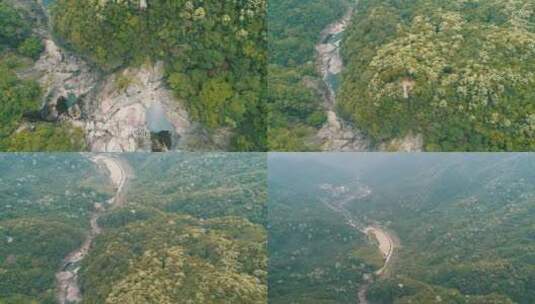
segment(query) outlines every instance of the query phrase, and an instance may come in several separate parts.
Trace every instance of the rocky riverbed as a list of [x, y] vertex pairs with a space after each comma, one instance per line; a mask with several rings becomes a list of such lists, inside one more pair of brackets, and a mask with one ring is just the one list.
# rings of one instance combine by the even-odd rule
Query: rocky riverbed
[[335, 109], [336, 103], [336, 93], [340, 80], [340, 74], [343, 69], [343, 63], [340, 50], [343, 34], [349, 23], [353, 14], [353, 10], [351, 7], [346, 14], [339, 20], [329, 25], [322, 31], [321, 36], [320, 43], [316, 45], [317, 59], [317, 69], [321, 76], [324, 84], [323, 89], [324, 108], [326, 109], [327, 117], [327, 122], [320, 130], [317, 135], [320, 140], [322, 150], [329, 151], [368, 151], [370, 144], [362, 134], [352, 126], [338, 117]]
[[78, 281], [78, 273], [80, 269], [80, 263], [87, 255], [95, 238], [101, 233], [101, 229], [98, 223], [99, 218], [103, 215], [107, 208], [117, 208], [122, 206], [125, 202], [125, 193], [131, 169], [124, 161], [113, 156], [102, 154], [90, 156], [90, 160], [107, 172], [112, 185], [116, 190], [115, 195], [107, 202], [95, 203], [94, 210], [90, 218], [90, 229], [81, 247], [69, 254], [64, 260], [60, 270], [56, 275], [57, 287], [57, 299], [59, 304], [78, 303], [82, 301], [82, 295]]

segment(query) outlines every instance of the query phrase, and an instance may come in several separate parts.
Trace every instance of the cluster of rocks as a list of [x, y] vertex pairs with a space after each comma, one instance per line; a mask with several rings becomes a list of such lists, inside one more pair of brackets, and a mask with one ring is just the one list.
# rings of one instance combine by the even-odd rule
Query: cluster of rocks
[[[187, 111], [166, 86], [164, 76], [164, 67], [162, 62], [148, 62], [143, 67], [121, 69], [110, 74], [105, 74], [90, 64], [83, 58], [67, 50], [53, 40], [48, 22], [48, 13], [42, 1], [18, 0], [18, 4], [41, 21], [39, 28], [34, 29], [43, 40], [45, 48], [40, 57], [32, 67], [21, 72], [21, 77], [37, 80], [44, 91], [41, 110], [24, 113], [25, 121], [18, 130], [33, 129], [36, 122], [43, 121], [53, 122], [65, 121], [84, 130], [86, 144], [92, 152], [164, 151], [179, 149], [223, 150], [229, 146], [231, 134], [225, 129], [209, 132], [197, 123], [190, 122]], [[147, 1], [141, 1], [139, 5], [146, 5]]]
[[[317, 58], [316, 64], [318, 71], [322, 77], [322, 82], [321, 84], [309, 79], [304, 79], [305, 85], [316, 90], [323, 98], [327, 116], [327, 121], [319, 131], [315, 137], [323, 151], [339, 151], [343, 152], [360, 151], [369, 151], [372, 147], [370, 141], [356, 128], [349, 123], [344, 121], [338, 117], [335, 110], [336, 106], [336, 88], [333, 82], [339, 75], [342, 71], [343, 67], [342, 57], [340, 51], [341, 35], [345, 30], [349, 24], [353, 11], [350, 9], [340, 20], [330, 25], [323, 30], [321, 34], [321, 42], [316, 46]], [[421, 151], [423, 146], [423, 139], [421, 135], [408, 134], [407, 136], [382, 143], [372, 149], [383, 151], [404, 151], [408, 152]], [[408, 94], [412, 89], [413, 83], [407, 81], [404, 85], [405, 94]]]
[[370, 145], [366, 138], [350, 125], [348, 125], [339, 119], [334, 111], [327, 111], [327, 121], [317, 134], [317, 136], [321, 141], [321, 149], [327, 151], [339, 151], [343, 152], [356, 151], [367, 151]]
[[[114, 152], [133, 151], [151, 151], [154, 144], [151, 135], [156, 134], [164, 139], [161, 143], [169, 149], [182, 137], [187, 136], [191, 127], [187, 112], [181, 106], [164, 84], [164, 78], [163, 63], [159, 62], [153, 65], [149, 64], [138, 68], [128, 68], [118, 73], [108, 76], [100, 92], [96, 95], [97, 107], [89, 118], [86, 127], [87, 136], [92, 151], [110, 151]], [[148, 113], [152, 107], [162, 108], [164, 114], [154, 119], [165, 120], [167, 129], [151, 130]]]
[[73, 121], [78, 121], [82, 119], [82, 100], [91, 93], [98, 83], [100, 75], [84, 61], [76, 56], [67, 52], [59, 47], [52, 39], [44, 39], [45, 50], [33, 67], [33, 74], [37, 75], [38, 81], [44, 91], [44, 96], [43, 105], [41, 113], [43, 119], [47, 121], [54, 121], [62, 119], [67, 119]]
[[341, 120], [337, 115], [335, 111], [336, 94], [334, 85], [331, 83], [333, 78], [339, 77], [343, 67], [342, 58], [340, 52], [340, 46], [341, 38], [338, 36], [345, 30], [349, 23], [352, 15], [351, 9], [342, 19], [328, 26], [321, 34], [321, 42], [316, 46], [317, 56], [317, 68], [323, 80], [323, 84], [314, 84], [309, 81], [309, 86], [315, 87], [323, 98], [327, 116], [327, 121], [317, 134], [317, 138], [319, 142], [321, 149], [325, 151], [365, 151], [369, 150], [369, 143], [364, 136], [349, 124]]

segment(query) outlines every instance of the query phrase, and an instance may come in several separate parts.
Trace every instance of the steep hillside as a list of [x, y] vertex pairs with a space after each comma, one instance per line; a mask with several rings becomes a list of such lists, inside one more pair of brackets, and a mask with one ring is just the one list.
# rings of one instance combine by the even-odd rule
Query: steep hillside
[[534, 149], [534, 126], [535, 110], [533, 85], [535, 81], [534, 71], [535, 20], [532, 2], [519, 0], [463, 1], [413, 0], [409, 1], [387, 0], [360, 0], [351, 25], [347, 31], [342, 44], [345, 67], [337, 108], [344, 118], [350, 120], [375, 141], [380, 143], [412, 134], [422, 134], [424, 142], [424, 149], [430, 151], [528, 151]]
[[266, 234], [265, 230], [266, 168], [263, 154], [203, 154], [129, 155], [128, 159], [137, 175], [126, 197], [126, 203], [122, 208], [114, 210], [99, 220], [105, 232], [96, 238], [94, 247], [82, 264], [81, 285], [84, 296], [82, 303], [175, 303], [186, 300], [192, 303], [265, 303], [267, 295], [267, 269]]
[[189, 151], [266, 151], [265, 101], [267, 92], [266, 77], [267, 40], [266, 36], [265, 1], [241, 1], [230, 3], [194, 1], [69, 1], [1, 0], [0, 5], [4, 34], [0, 33], [0, 71], [3, 76], [0, 85], [3, 127], [0, 131], [0, 151], [31, 151], [56, 150], [107, 152], [184, 150]]
[[[270, 281], [270, 300], [279, 301], [282, 293], [288, 296], [283, 302], [311, 303], [355, 303], [359, 301], [355, 292], [351, 293], [354, 297], [342, 298], [343, 292], [330, 287], [330, 278], [335, 278], [338, 287], [351, 281], [354, 289], [358, 287], [360, 303], [521, 303], [532, 303], [535, 298], [532, 290], [535, 274], [533, 251], [535, 245], [533, 217], [535, 210], [535, 193], [533, 189], [535, 160], [530, 154], [373, 154], [286, 155], [274, 157], [270, 160], [270, 193], [274, 193], [273, 211], [269, 218], [274, 218], [269, 235], [275, 239], [269, 250], [274, 262], [301, 266], [277, 267], [273, 272], [274, 281]], [[379, 227], [394, 237], [394, 251], [386, 270], [373, 273], [381, 263], [373, 249], [378, 243], [372, 238], [363, 238], [366, 226]], [[300, 278], [298, 269], [329, 269], [327, 265], [347, 274], [334, 276], [323, 275], [317, 286]], [[353, 255], [361, 267], [336, 258], [333, 253], [340, 255]], [[279, 231], [301, 239], [285, 243], [280, 240]], [[306, 254], [306, 248], [328, 244], [325, 250], [315, 250], [313, 254]], [[310, 293], [322, 295], [308, 301], [301, 300]], [[291, 294], [283, 288], [292, 281]], [[305, 177], [286, 172], [301, 172]], [[308, 270], [308, 279], [315, 272]], [[316, 237], [316, 233], [322, 231], [323, 235]]]
[[0, 303], [245, 303], [265, 303], [267, 298], [266, 167], [264, 154], [207, 154], [152, 154], [110, 154], [28, 154], [0, 155], [0, 168], [3, 173], [0, 182]]

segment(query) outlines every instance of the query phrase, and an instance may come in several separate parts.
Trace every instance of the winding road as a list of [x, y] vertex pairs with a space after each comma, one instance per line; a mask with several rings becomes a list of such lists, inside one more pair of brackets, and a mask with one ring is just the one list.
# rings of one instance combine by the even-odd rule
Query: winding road
[[[82, 246], [71, 253], [64, 259], [61, 269], [56, 275], [57, 285], [57, 299], [59, 304], [79, 303], [82, 299], [81, 292], [78, 283], [78, 274], [80, 267], [80, 263], [88, 253], [95, 237], [101, 233], [101, 228], [98, 224], [98, 219], [105, 213], [107, 208], [101, 204], [95, 204], [95, 209], [91, 215], [90, 220], [90, 230]], [[116, 190], [115, 195], [106, 204], [111, 208], [116, 208], [121, 207], [126, 203], [125, 195], [130, 173], [131, 171], [126, 162], [110, 154], [99, 154], [89, 156], [89, 159], [98, 166], [102, 166], [108, 173], [111, 183]]]
[[391, 260], [394, 250], [394, 243], [393, 239], [388, 232], [378, 227], [368, 226], [364, 231], [368, 236], [372, 236], [377, 240], [379, 249], [383, 255], [385, 261], [383, 267], [376, 271], [375, 274], [379, 276], [383, 274], [388, 266]]

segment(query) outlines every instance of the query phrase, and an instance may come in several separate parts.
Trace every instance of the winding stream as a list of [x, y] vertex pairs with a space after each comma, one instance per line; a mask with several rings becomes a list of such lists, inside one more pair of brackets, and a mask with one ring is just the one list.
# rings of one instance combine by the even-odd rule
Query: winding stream
[[[82, 297], [78, 282], [78, 273], [80, 269], [80, 263], [87, 255], [96, 236], [101, 233], [101, 228], [98, 224], [98, 219], [106, 212], [106, 207], [101, 204], [95, 204], [95, 209], [90, 218], [90, 230], [86, 238], [81, 247], [70, 253], [64, 260], [60, 271], [56, 274], [57, 286], [57, 299], [59, 304], [79, 303], [82, 299]], [[106, 203], [112, 208], [121, 207], [125, 202], [125, 194], [128, 181], [127, 164], [111, 155], [100, 154], [98, 155], [90, 156], [90, 160], [99, 166], [103, 166], [108, 172], [110, 180], [116, 191], [115, 195]]]
[[329, 25], [321, 32], [320, 41], [316, 46], [317, 60], [317, 69], [322, 78], [323, 84], [322, 92], [324, 103], [324, 107], [327, 113], [327, 121], [317, 135], [321, 142], [322, 151], [368, 151], [370, 144], [353, 126], [339, 118], [336, 113], [336, 93], [340, 85], [343, 62], [340, 50], [343, 34], [350, 23], [354, 11], [352, 6], [341, 19]]

